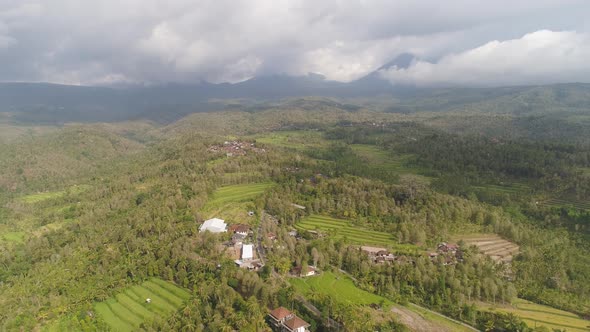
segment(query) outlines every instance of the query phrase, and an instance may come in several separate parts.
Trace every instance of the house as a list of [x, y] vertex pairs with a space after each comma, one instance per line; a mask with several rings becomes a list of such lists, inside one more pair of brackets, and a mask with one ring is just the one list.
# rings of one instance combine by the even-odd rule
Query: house
[[296, 276], [303, 277], [312, 276], [317, 274], [317, 270], [312, 266], [308, 266], [306, 271], [302, 271], [302, 266], [297, 266], [299, 267], [296, 267], [291, 270], [291, 274], [295, 275]]
[[242, 251], [241, 260], [244, 261], [248, 261], [253, 259], [253, 245], [251, 244], [246, 244], [242, 246]]
[[213, 233], [220, 233], [227, 232], [227, 225], [224, 220], [217, 218], [213, 218], [203, 222], [203, 223], [199, 228], [199, 232], [209, 231]]
[[454, 254], [459, 250], [459, 246], [456, 244], [449, 244], [445, 242], [443, 242], [439, 244], [437, 248], [438, 251], [444, 253], [449, 253]]
[[248, 235], [250, 231], [250, 227], [246, 225], [240, 224], [236, 225], [233, 225], [233, 232], [236, 234], [238, 234], [246, 236]]
[[268, 315], [270, 323], [272, 327], [275, 332], [309, 332], [307, 328], [311, 325], [306, 322], [282, 306], [278, 308], [273, 310]]

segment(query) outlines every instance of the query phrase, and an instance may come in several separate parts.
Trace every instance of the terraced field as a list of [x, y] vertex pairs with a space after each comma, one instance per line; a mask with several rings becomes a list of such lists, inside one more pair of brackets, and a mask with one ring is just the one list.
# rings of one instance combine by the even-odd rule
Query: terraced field
[[318, 231], [336, 239], [341, 239], [346, 237], [349, 241], [355, 244], [365, 245], [376, 245], [403, 250], [415, 250], [416, 246], [398, 244], [393, 236], [384, 232], [374, 231], [354, 226], [349, 221], [320, 215], [310, 215], [299, 222], [294, 226], [300, 231]]
[[488, 304], [482, 306], [491, 311], [498, 311], [512, 313], [524, 320], [530, 328], [544, 326], [551, 329], [557, 329], [575, 332], [590, 331], [590, 321], [583, 319], [575, 314], [524, 300], [518, 299], [510, 306], [503, 306], [493, 307]]
[[[190, 294], [185, 290], [176, 286], [173, 284], [159, 279], [154, 278], [139, 285], [133, 286], [118, 294], [114, 297], [102, 302], [95, 304], [95, 310], [98, 316], [114, 331], [132, 331], [137, 330], [142, 323], [157, 317], [165, 318], [179, 309], [184, 301], [188, 300]], [[151, 298], [151, 303], [146, 303], [147, 298]]]
[[575, 200], [571, 200], [555, 198], [552, 198], [545, 201], [541, 202], [541, 204], [551, 207], [557, 207], [572, 206], [577, 209], [584, 210], [590, 210], [590, 201]]
[[272, 182], [264, 182], [260, 183], [256, 183], [224, 186], [215, 191], [211, 199], [205, 205], [201, 210], [207, 218], [218, 217], [233, 222], [237, 222], [248, 223], [248, 211], [253, 210], [254, 206], [253, 201], [265, 191], [274, 185]]
[[355, 154], [367, 161], [367, 164], [372, 167], [386, 171], [394, 171], [400, 174], [412, 174], [424, 179], [424, 180], [428, 180], [429, 178], [425, 176], [419, 175], [423, 170], [419, 168], [409, 166], [410, 161], [415, 157], [410, 154], [393, 155], [393, 154], [374, 145], [358, 144], [352, 144], [351, 147]]
[[229, 203], [235, 203], [247, 201], [252, 200], [264, 192], [268, 188], [272, 187], [273, 183], [271, 182], [262, 182], [264, 183], [245, 184], [226, 186], [222, 187], [215, 191], [211, 200], [206, 204], [209, 206], [214, 206], [221, 205]]
[[527, 184], [521, 183], [509, 183], [511, 184], [494, 185], [492, 184], [480, 186], [472, 186], [476, 189], [488, 191], [497, 194], [521, 194], [525, 193], [530, 192], [531, 188]]
[[510, 263], [515, 255], [519, 252], [519, 246], [494, 234], [478, 234], [474, 235], [457, 236], [456, 241], [463, 240], [468, 245], [476, 245], [480, 251], [489, 256], [495, 261], [498, 262], [502, 261], [505, 262]]

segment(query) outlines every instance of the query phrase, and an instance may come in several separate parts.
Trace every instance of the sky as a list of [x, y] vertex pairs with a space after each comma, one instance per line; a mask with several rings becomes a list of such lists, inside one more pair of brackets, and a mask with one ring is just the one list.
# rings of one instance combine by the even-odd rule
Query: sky
[[295, 75], [319, 73], [331, 80], [346, 82], [360, 78], [376, 70], [402, 53], [412, 53], [416, 58], [408, 68], [391, 67], [380, 71], [379, 75], [393, 84], [407, 84], [419, 86], [455, 85], [460, 86], [493, 86], [574, 82], [590, 82], [590, 3], [586, 0], [321, 0], [99, 0], [0, 0], [0, 81], [46, 82], [82, 85], [145, 84], [211, 82], [238, 82], [257, 76], [280, 74]]

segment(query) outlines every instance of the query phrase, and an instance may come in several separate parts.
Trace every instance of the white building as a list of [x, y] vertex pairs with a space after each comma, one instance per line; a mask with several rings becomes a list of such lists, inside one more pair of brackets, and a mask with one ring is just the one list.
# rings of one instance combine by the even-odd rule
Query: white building
[[224, 220], [217, 218], [211, 218], [213, 219], [206, 220], [199, 228], [199, 232], [209, 231], [213, 233], [218, 233], [227, 232], [227, 225]]
[[251, 244], [244, 244], [242, 248], [242, 258], [241, 256], [242, 261], [251, 260], [253, 259], [253, 245]]

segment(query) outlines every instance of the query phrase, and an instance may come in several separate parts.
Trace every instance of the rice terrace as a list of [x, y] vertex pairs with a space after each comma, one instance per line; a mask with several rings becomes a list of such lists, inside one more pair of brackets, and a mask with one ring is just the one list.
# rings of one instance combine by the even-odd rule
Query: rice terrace
[[400, 245], [392, 235], [385, 232], [374, 231], [353, 225], [351, 221], [320, 215], [310, 215], [296, 224], [295, 228], [300, 231], [311, 231], [324, 232], [329, 236], [338, 239], [346, 238], [352, 243], [362, 245], [376, 245], [399, 249], [415, 249], [416, 247], [412, 245]]
[[484, 234], [480, 234], [478, 235], [458, 236], [457, 239], [462, 240], [469, 246], [475, 246], [483, 253], [491, 257], [495, 262], [501, 262], [499, 261], [510, 263], [515, 255], [517, 255], [520, 249], [518, 245], [502, 238], [497, 235], [493, 234], [488, 235]]
[[95, 310], [98, 316], [114, 331], [133, 331], [139, 328], [142, 323], [157, 318], [166, 318], [174, 312], [178, 310], [181, 306], [190, 296], [189, 292], [161, 279], [154, 278], [141, 284], [130, 287], [113, 297], [99, 303], [95, 304]]

